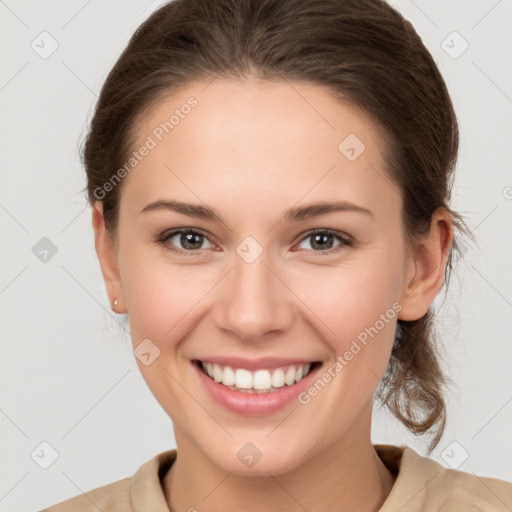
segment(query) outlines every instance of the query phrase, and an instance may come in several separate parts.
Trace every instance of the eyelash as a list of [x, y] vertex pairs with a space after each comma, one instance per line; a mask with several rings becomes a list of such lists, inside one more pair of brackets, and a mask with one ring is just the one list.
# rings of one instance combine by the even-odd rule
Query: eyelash
[[[335, 230], [327, 229], [314, 229], [303, 236], [299, 243], [306, 239], [318, 234], [325, 234], [330, 235], [338, 239], [341, 243], [337, 246], [328, 250], [320, 251], [308, 250], [311, 252], [318, 255], [324, 255], [331, 254], [345, 247], [350, 247], [354, 245], [354, 240], [344, 233]], [[169, 232], [165, 232], [155, 241], [162, 245], [165, 249], [178, 254], [194, 256], [202, 253], [201, 250], [187, 250], [177, 249], [167, 243], [169, 239], [178, 234], [197, 234], [203, 236], [211, 243], [207, 235], [198, 230], [188, 228], [184, 229], [179, 229]]]

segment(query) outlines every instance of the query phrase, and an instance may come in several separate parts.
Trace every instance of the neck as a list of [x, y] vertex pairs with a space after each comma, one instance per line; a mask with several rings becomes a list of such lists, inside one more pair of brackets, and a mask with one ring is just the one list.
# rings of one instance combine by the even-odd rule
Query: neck
[[215, 465], [191, 440], [175, 431], [179, 455], [163, 479], [164, 494], [171, 510], [207, 510], [211, 512], [224, 512], [228, 510], [247, 510], [249, 504], [255, 504], [251, 510], [281, 510], [319, 512], [330, 512], [340, 510], [378, 511], [391, 491], [395, 479], [378, 456], [371, 442], [370, 435], [371, 410], [366, 435], [361, 434], [360, 425], [355, 426], [344, 436], [292, 470], [276, 475], [250, 477], [232, 474]]

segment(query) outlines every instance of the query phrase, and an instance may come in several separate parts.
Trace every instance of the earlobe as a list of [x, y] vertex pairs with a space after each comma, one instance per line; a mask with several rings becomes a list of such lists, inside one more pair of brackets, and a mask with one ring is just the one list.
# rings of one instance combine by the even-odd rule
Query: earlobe
[[398, 318], [407, 321], [418, 320], [424, 316], [437, 295], [443, 283], [447, 261], [451, 250], [453, 238], [453, 224], [449, 212], [444, 208], [440, 207], [433, 214], [429, 232], [422, 239], [418, 241], [411, 253], [409, 265], [414, 271], [411, 279], [406, 280], [401, 303], [402, 307]]
[[118, 313], [118, 309], [123, 307], [123, 296], [122, 285], [117, 260], [117, 254], [114, 242], [106, 229], [103, 214], [103, 206], [100, 201], [96, 201], [92, 207], [92, 223], [95, 239], [95, 247], [109, 300], [110, 304], [115, 306]]

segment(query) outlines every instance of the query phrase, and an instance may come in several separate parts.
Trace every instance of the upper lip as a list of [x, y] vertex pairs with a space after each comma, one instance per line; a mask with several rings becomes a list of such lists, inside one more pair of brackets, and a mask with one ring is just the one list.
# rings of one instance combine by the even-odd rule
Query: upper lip
[[295, 366], [300, 366], [315, 362], [321, 362], [317, 359], [302, 359], [296, 358], [270, 357], [263, 357], [255, 359], [249, 359], [238, 357], [230, 357], [214, 356], [212, 357], [207, 357], [196, 360], [208, 363], [218, 364], [224, 366], [229, 366], [233, 368], [241, 368], [250, 370], [269, 369], [294, 365]]

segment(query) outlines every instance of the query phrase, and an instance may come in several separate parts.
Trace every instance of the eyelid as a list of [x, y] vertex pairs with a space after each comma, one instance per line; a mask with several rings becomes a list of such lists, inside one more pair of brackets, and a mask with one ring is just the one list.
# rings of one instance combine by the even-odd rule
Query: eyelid
[[181, 228], [177, 228], [165, 231], [157, 238], [156, 243], [159, 243], [165, 246], [165, 248], [173, 252], [190, 255], [198, 255], [207, 249], [193, 250], [186, 250], [174, 247], [167, 243], [169, 239], [177, 235], [182, 234], [197, 234], [203, 236], [211, 244], [218, 247], [218, 244], [211, 240], [211, 236], [204, 231], [198, 228], [193, 228], [183, 227]]
[[304, 233], [300, 235], [298, 243], [300, 243], [305, 240], [317, 234], [326, 234], [332, 236], [340, 241], [340, 244], [332, 248], [321, 250], [316, 251], [312, 250], [308, 250], [309, 253], [321, 255], [326, 254], [332, 254], [345, 247], [353, 246], [355, 242], [354, 238], [344, 232], [333, 229], [327, 228], [315, 228]]
[[316, 234], [324, 234], [326, 233], [340, 238], [347, 242], [352, 242], [355, 240], [351, 236], [344, 232], [329, 228], [316, 228], [309, 230], [304, 233], [300, 235], [300, 242], [306, 238]]
[[[345, 247], [349, 247], [354, 245], [355, 241], [353, 237], [344, 232], [328, 228], [314, 228], [299, 235], [298, 244], [309, 238], [317, 234], [326, 234], [335, 237], [340, 241], [340, 244], [332, 248], [317, 251], [311, 250], [307, 250], [308, 253], [321, 255], [332, 254]], [[185, 234], [187, 233], [198, 234], [202, 236], [215, 246], [218, 247], [218, 244], [210, 239], [210, 235], [201, 229], [197, 228], [182, 227], [165, 231], [157, 238], [156, 242], [161, 244], [168, 250], [175, 253], [188, 255], [189, 256], [200, 255], [207, 249], [191, 250], [186, 250], [175, 247], [167, 243], [168, 239], [180, 234]]]

